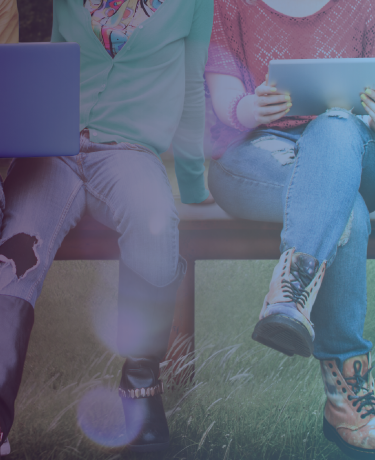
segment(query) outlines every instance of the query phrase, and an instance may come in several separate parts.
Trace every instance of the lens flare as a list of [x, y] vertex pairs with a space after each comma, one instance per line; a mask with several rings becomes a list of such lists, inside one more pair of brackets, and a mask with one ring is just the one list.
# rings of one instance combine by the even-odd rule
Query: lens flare
[[[117, 390], [113, 390], [103, 387], [98, 387], [87, 392], [82, 398], [78, 405], [77, 412], [77, 421], [80, 428], [89, 439], [102, 446], [109, 447], [119, 447], [124, 446], [133, 440], [127, 434], [125, 424], [121, 398], [118, 395]], [[136, 436], [139, 431], [133, 424], [131, 428], [132, 438]]]

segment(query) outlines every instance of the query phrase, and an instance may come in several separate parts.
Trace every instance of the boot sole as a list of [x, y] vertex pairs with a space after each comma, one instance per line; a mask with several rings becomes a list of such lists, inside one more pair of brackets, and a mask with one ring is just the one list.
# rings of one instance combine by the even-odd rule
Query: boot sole
[[313, 342], [307, 328], [297, 321], [292, 318], [279, 314], [274, 314], [264, 318], [257, 323], [252, 334], [252, 339], [264, 345], [274, 349], [289, 356], [293, 356], [295, 354], [305, 357], [310, 357], [313, 352]]
[[134, 452], [142, 453], [145, 452], [155, 452], [167, 450], [169, 448], [170, 442], [168, 441], [169, 442], [153, 444], [145, 445], [135, 445], [129, 444], [127, 447], [129, 451]]
[[365, 449], [353, 446], [344, 441], [333, 426], [323, 416], [323, 433], [327, 440], [336, 444], [338, 448], [348, 456], [357, 460], [365, 460], [375, 459], [375, 449]]

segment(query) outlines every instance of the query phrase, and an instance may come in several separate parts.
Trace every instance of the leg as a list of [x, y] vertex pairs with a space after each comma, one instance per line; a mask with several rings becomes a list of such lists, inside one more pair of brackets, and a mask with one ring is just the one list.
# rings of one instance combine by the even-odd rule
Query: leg
[[119, 243], [121, 252], [119, 294], [118, 345], [120, 354], [126, 358], [120, 384], [120, 394], [122, 398], [127, 429], [128, 441], [134, 451], [162, 450], [168, 446], [169, 433], [161, 398], [162, 387], [159, 381], [159, 363], [165, 358], [173, 317], [177, 289], [186, 270], [186, 263], [178, 254], [178, 219], [171, 190], [164, 166], [155, 156], [149, 153], [128, 150], [120, 151], [96, 152], [87, 157], [84, 163], [89, 210], [95, 218], [117, 230], [120, 234]]
[[363, 332], [366, 314], [367, 304], [366, 269], [368, 236], [371, 230], [368, 210], [361, 195], [358, 192], [353, 211], [353, 218], [348, 241], [338, 247], [336, 256], [331, 266], [327, 271], [312, 312], [311, 318], [315, 326], [316, 335], [314, 343], [314, 356], [320, 360], [336, 358], [339, 369], [342, 370], [344, 361], [355, 356], [365, 354], [371, 351], [372, 343], [363, 339]]
[[[282, 196], [294, 170], [295, 142], [303, 130], [299, 129], [289, 133], [271, 134], [258, 133], [243, 144], [234, 146], [221, 160], [213, 163], [209, 173], [209, 186], [216, 200], [226, 211], [239, 217], [256, 220], [283, 221], [283, 205]], [[298, 258], [298, 266], [308, 267], [312, 260], [305, 255], [294, 254], [294, 249], [286, 252], [276, 267], [270, 286], [270, 292], [265, 300], [260, 319], [252, 336], [255, 340], [290, 355], [296, 353], [309, 356], [312, 350], [313, 330], [307, 318], [291, 304], [291, 293], [298, 292], [289, 283], [284, 289], [284, 283], [297, 282], [293, 275], [296, 271], [295, 266]], [[309, 274], [303, 278], [310, 281], [313, 277]], [[288, 297], [283, 300], [284, 292]], [[314, 293], [308, 300], [314, 299]], [[294, 319], [288, 320], [292, 314]], [[272, 310], [274, 303], [276, 307]]]
[[85, 201], [82, 181], [70, 166], [74, 167], [75, 159], [45, 158], [17, 159], [12, 165], [4, 185], [4, 189], [7, 200], [7, 207], [4, 218], [2, 237], [0, 241], [0, 294], [15, 296], [23, 299], [33, 306], [41, 291], [44, 278], [54, 258], [56, 252], [69, 230], [76, 225], [84, 212]]
[[63, 238], [70, 228], [75, 225], [83, 211], [84, 205], [84, 193], [79, 179], [63, 161], [55, 158], [15, 160], [5, 184], [5, 191], [8, 203], [3, 226], [3, 237], [0, 243], [0, 346], [3, 351], [0, 360], [0, 429], [4, 441], [12, 425], [14, 416], [14, 402], [20, 385], [24, 361], [33, 321], [33, 307], [36, 299], [40, 292], [45, 275]]
[[[373, 149], [375, 136], [361, 120], [348, 112], [335, 110], [327, 112], [308, 124], [297, 144], [296, 153], [297, 153], [293, 171], [283, 192], [284, 213], [281, 252], [293, 246], [299, 251], [312, 255], [321, 263], [326, 260], [331, 264], [335, 256], [339, 239], [343, 233], [353, 208], [361, 182], [366, 181], [368, 199], [375, 194], [374, 169], [375, 158]], [[368, 165], [362, 172], [362, 164], [365, 160]]]
[[[338, 242], [349, 220], [361, 181], [362, 160], [367, 163], [363, 173], [361, 188], [367, 187], [367, 195], [374, 194], [374, 135], [359, 119], [344, 111], [339, 113], [331, 111], [319, 117], [308, 125], [296, 145], [296, 159], [282, 188], [283, 218], [283, 226], [281, 250], [285, 255], [276, 268], [260, 317], [262, 321], [257, 325], [254, 338], [288, 354], [297, 353], [307, 356], [311, 353], [314, 331], [310, 319], [310, 313], [325, 271], [325, 260], [332, 264], [337, 248]], [[268, 173], [263, 171], [268, 183], [275, 173], [271, 168]], [[247, 195], [249, 206], [258, 199]], [[254, 163], [257, 172], [258, 163]]]
[[[297, 144], [298, 152], [293, 172], [287, 186], [284, 190], [285, 204], [284, 225], [282, 235], [282, 249], [287, 249], [293, 246], [299, 251], [308, 254], [324, 264], [324, 260], [331, 264], [341, 243], [344, 248], [335, 269], [329, 276], [332, 280], [346, 279], [346, 288], [327, 282], [321, 298], [336, 298], [327, 309], [319, 309], [313, 314], [318, 328], [327, 323], [328, 318], [337, 325], [344, 315], [346, 321], [351, 317], [355, 316], [349, 333], [343, 321], [335, 337], [341, 339], [336, 344], [336, 352], [346, 339], [346, 347], [351, 347], [352, 356], [371, 349], [371, 344], [361, 339], [366, 311], [365, 263], [369, 226], [368, 212], [358, 193], [359, 188], [369, 205], [373, 204], [375, 167], [375, 135], [358, 118], [342, 110], [337, 115], [337, 110], [327, 112], [308, 125]], [[300, 306], [293, 310], [291, 315], [293, 325], [296, 319], [307, 328], [313, 339], [314, 333], [309, 315], [322, 278], [316, 273], [313, 284], [308, 285], [299, 283], [299, 288], [304, 288], [292, 294], [297, 303], [301, 300]], [[264, 323], [276, 321], [278, 317], [266, 318], [267, 315], [277, 314], [288, 315], [286, 295], [267, 296], [261, 315]], [[325, 350], [342, 364], [348, 354], [333, 353], [333, 345], [326, 349], [329, 339], [325, 337]], [[287, 290], [287, 284], [281, 280], [281, 289]], [[317, 176], [318, 180], [311, 180], [311, 170]], [[322, 336], [319, 331], [318, 347]], [[350, 244], [346, 243], [352, 231], [353, 236], [349, 238]], [[325, 275], [323, 266], [321, 276]], [[359, 328], [354, 331], [353, 324]], [[342, 290], [341, 299], [338, 291]], [[359, 294], [353, 298], [353, 293]], [[343, 276], [345, 269], [347, 274]], [[354, 304], [349, 299], [354, 300]]]
[[[358, 193], [353, 210], [353, 220], [348, 243], [338, 247], [335, 259], [325, 278], [312, 313], [316, 331], [316, 337], [314, 345], [314, 356], [321, 360], [321, 370], [327, 398], [324, 414], [323, 429], [327, 439], [334, 442], [348, 455], [357, 459], [375, 457], [375, 441], [372, 431], [374, 416], [373, 380], [371, 374], [371, 360], [370, 351], [373, 344], [362, 337], [366, 311], [366, 268], [367, 236], [371, 230], [367, 208], [361, 195]], [[351, 289], [343, 289], [347, 280], [355, 280], [350, 285]], [[350, 265], [345, 261], [351, 261]]]

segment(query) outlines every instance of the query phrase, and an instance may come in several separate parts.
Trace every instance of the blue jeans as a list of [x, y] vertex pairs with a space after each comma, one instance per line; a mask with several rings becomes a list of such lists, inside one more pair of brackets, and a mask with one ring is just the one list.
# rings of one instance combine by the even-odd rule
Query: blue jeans
[[44, 279], [58, 249], [69, 230], [75, 226], [86, 211], [96, 219], [119, 233], [119, 244], [122, 262], [149, 283], [158, 287], [166, 286], [173, 281], [176, 275], [179, 260], [178, 219], [171, 188], [164, 166], [152, 152], [135, 150], [129, 149], [96, 151], [80, 154], [74, 157], [61, 157], [18, 159], [13, 162], [4, 186], [7, 203], [0, 246], [0, 294], [19, 297], [34, 305], [41, 291]]
[[251, 133], [245, 141], [231, 145], [222, 158], [211, 162], [209, 173], [209, 187], [217, 203], [226, 211], [236, 217], [260, 221], [283, 222], [280, 247], [281, 253], [294, 246], [298, 252], [310, 254], [321, 262], [326, 259], [329, 266], [310, 317], [315, 326], [314, 356], [319, 359], [337, 358], [340, 366], [347, 358], [366, 353], [371, 350], [372, 344], [362, 337], [367, 305], [366, 290], [366, 261], [368, 238], [371, 231], [369, 213], [375, 210], [375, 134], [361, 119], [342, 109], [333, 109], [321, 115], [307, 125], [281, 132], [276, 130], [259, 130]]

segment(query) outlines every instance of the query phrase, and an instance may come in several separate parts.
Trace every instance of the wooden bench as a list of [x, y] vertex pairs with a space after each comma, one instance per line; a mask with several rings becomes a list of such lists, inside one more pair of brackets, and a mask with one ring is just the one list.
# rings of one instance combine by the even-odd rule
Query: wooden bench
[[[191, 337], [190, 350], [194, 347], [194, 268], [196, 260], [206, 260], [243, 259], [247, 260], [278, 259], [280, 255], [279, 249], [280, 241], [281, 224], [250, 221], [232, 218], [221, 209], [217, 204], [202, 206], [182, 204], [177, 198], [176, 203], [180, 218], [180, 253], [188, 262], [187, 274], [179, 290], [173, 326], [170, 341], [171, 345], [178, 335]], [[104, 260], [119, 259], [119, 252], [117, 241], [119, 235], [114, 231], [97, 222], [86, 215], [74, 230], [68, 234], [56, 256], [56, 260]], [[375, 231], [369, 241], [368, 252], [368, 258], [375, 259]], [[375, 220], [371, 220], [372, 230], [375, 230]]]

